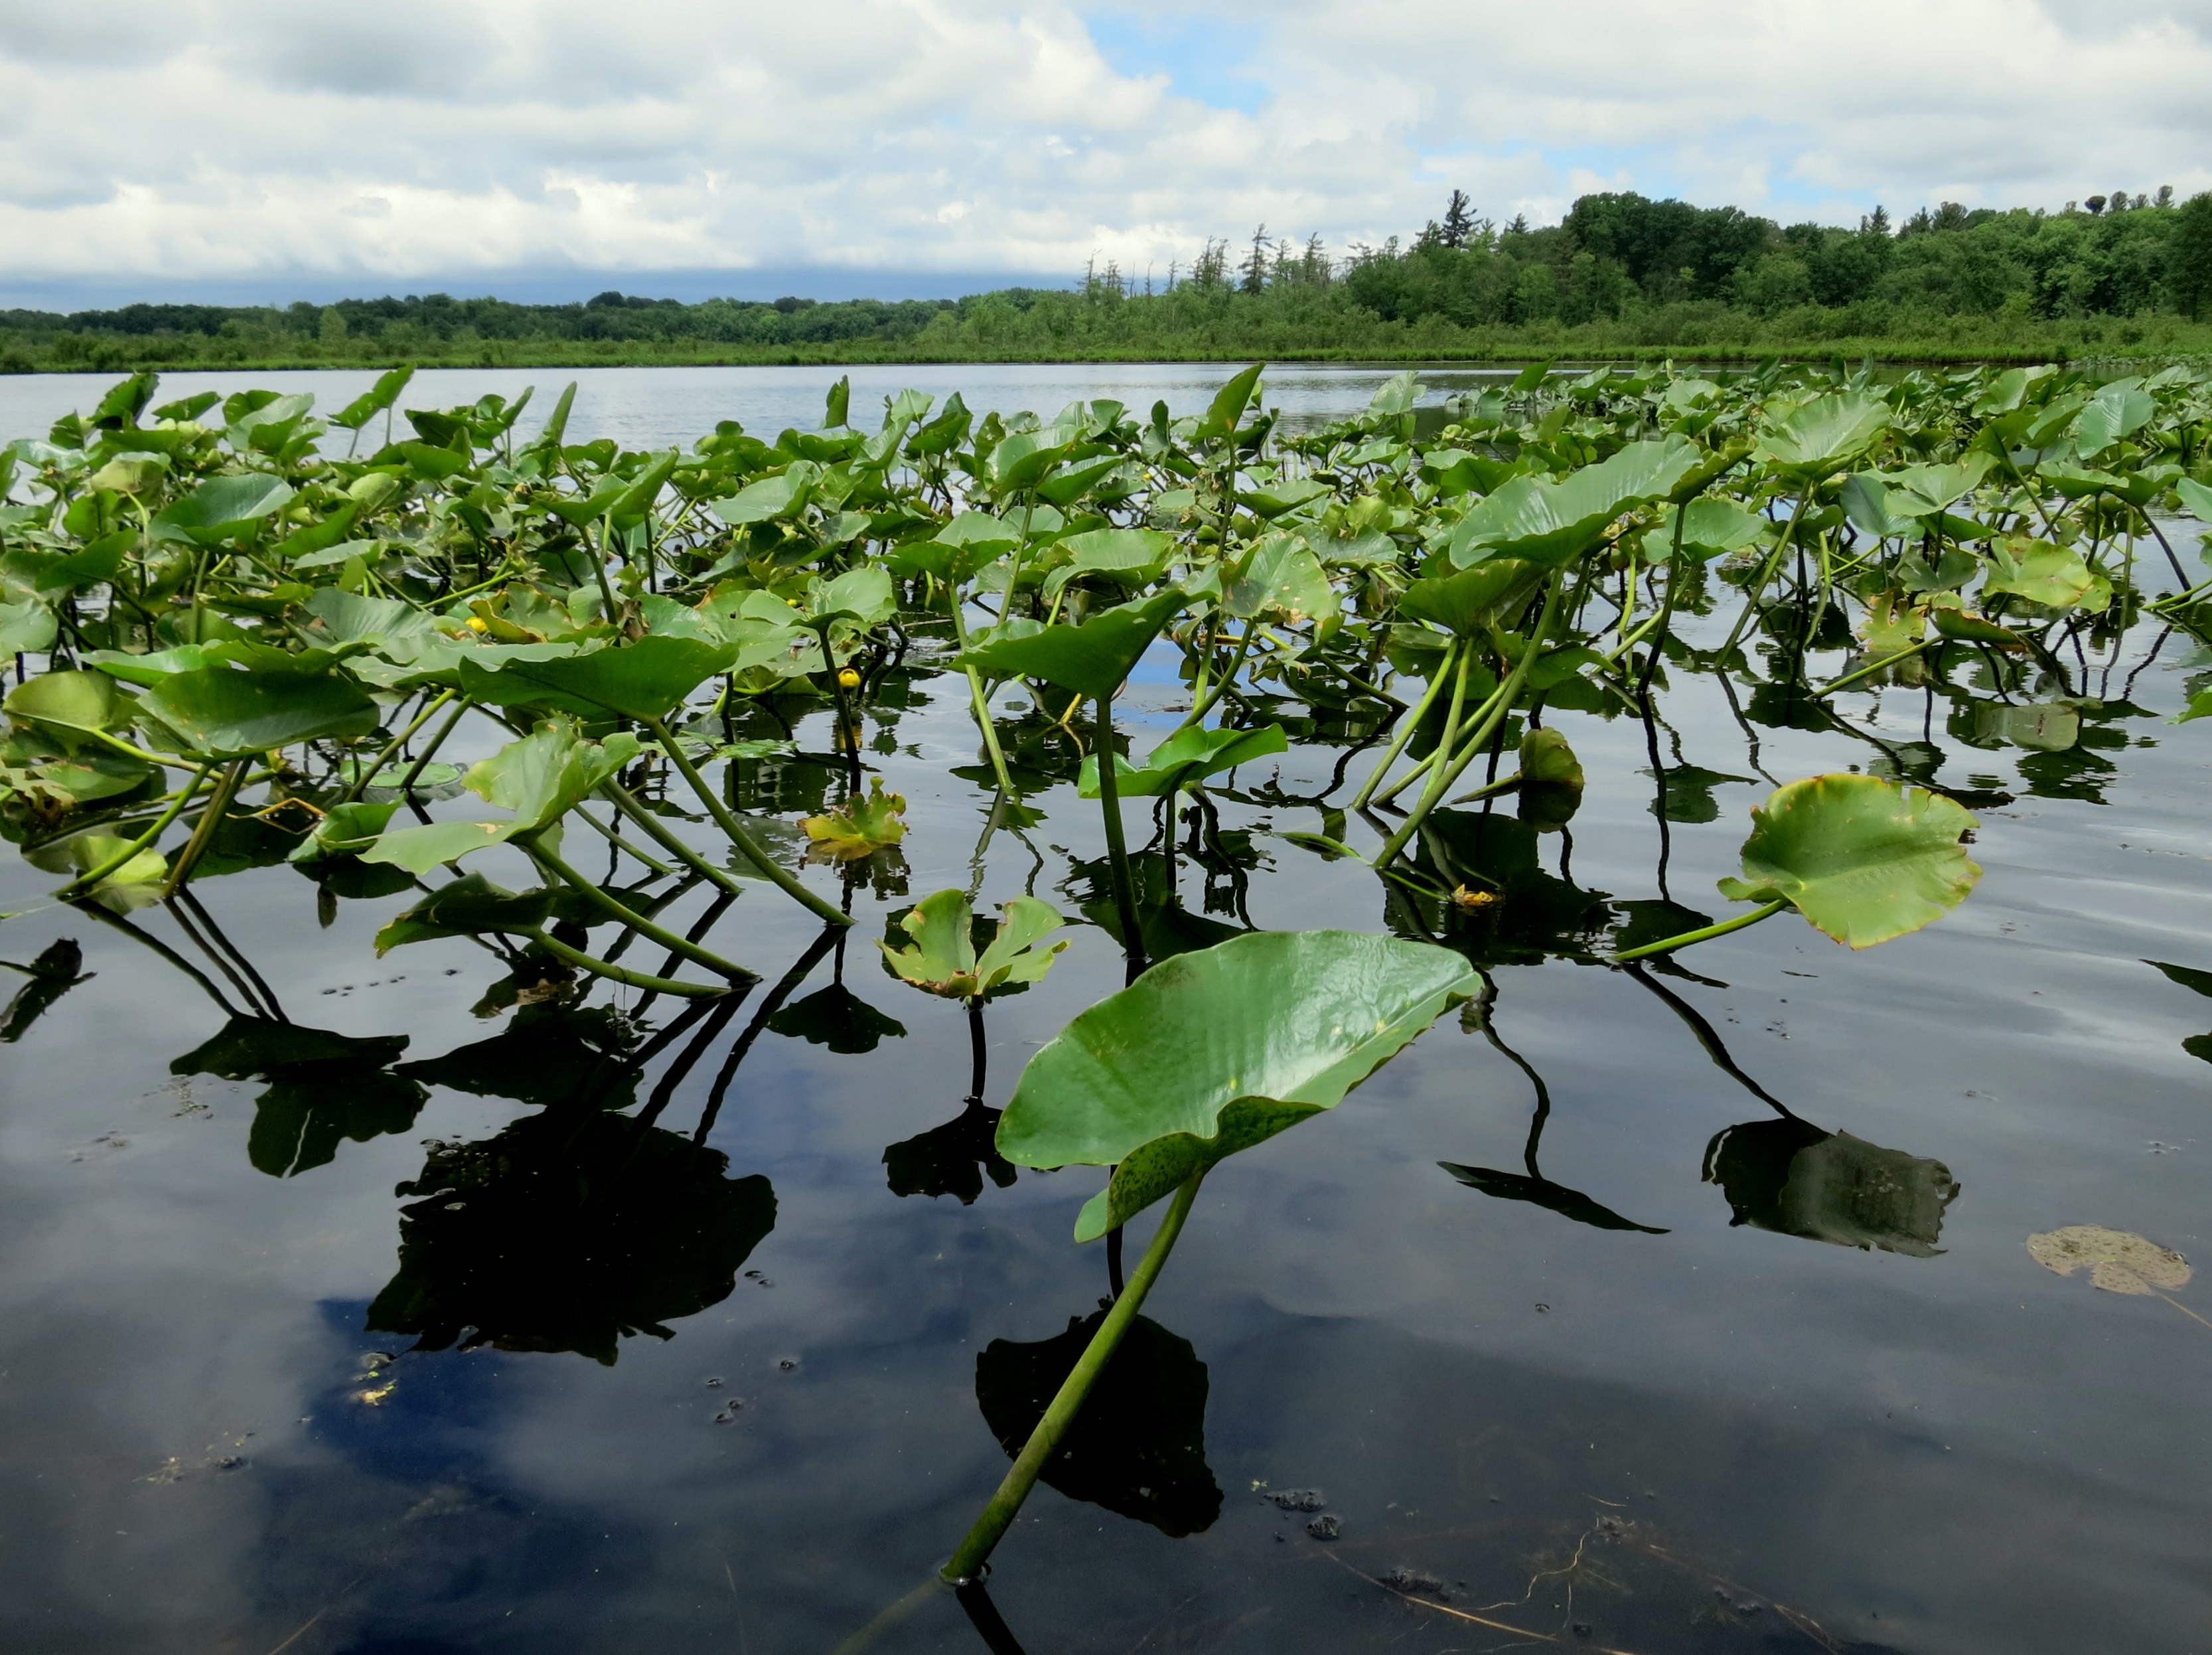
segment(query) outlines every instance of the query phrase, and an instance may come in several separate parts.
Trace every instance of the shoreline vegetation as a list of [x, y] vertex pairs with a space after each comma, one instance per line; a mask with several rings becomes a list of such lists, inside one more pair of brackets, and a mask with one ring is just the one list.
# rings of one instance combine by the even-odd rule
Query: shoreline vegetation
[[1778, 223], [1741, 211], [1618, 193], [1582, 197], [1558, 226], [1496, 225], [1455, 191], [1443, 216], [1409, 239], [1333, 253], [1316, 236], [1299, 245], [1258, 228], [1246, 242], [1212, 241], [1192, 265], [1139, 273], [1096, 263], [1069, 289], [1011, 288], [950, 301], [656, 300], [608, 290], [582, 303], [541, 305], [436, 294], [271, 307], [149, 303], [76, 313], [0, 310], [0, 373], [422, 367], [493, 368], [1250, 361], [1481, 362], [1870, 358], [1900, 363], [2075, 362], [2104, 357], [2148, 360], [2212, 355], [2212, 192], [2179, 204], [2164, 190], [2090, 197], [2060, 211], [1924, 209], [1896, 228], [1880, 207], [1854, 228]]

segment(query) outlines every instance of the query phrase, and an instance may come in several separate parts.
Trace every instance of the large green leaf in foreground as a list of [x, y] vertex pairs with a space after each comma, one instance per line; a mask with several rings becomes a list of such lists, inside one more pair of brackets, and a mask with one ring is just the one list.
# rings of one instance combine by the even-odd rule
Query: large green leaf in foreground
[[1109, 1187], [1084, 1207], [1075, 1230], [1078, 1241], [1098, 1238], [1207, 1166], [1336, 1103], [1477, 985], [1474, 970], [1459, 955], [1433, 946], [1364, 934], [1328, 931], [1253, 934], [1156, 964], [1133, 985], [1084, 1011], [1030, 1060], [997, 1131], [1000, 1153], [1018, 1164], [1046, 1168], [1076, 1163], [1117, 1166]]
[[1833, 774], [1790, 782], [1753, 812], [1754, 828], [1741, 850], [1745, 879], [1719, 880], [1722, 893], [1735, 900], [1789, 900], [1816, 928], [1854, 948], [1868, 947], [1921, 928], [1956, 908], [1972, 891], [1982, 871], [1965, 853], [1960, 837], [1977, 824], [1970, 812], [1944, 796], [1864, 775]]
[[234, 758], [276, 749], [319, 737], [367, 735], [378, 726], [377, 705], [353, 683], [336, 676], [240, 671], [223, 664], [174, 673], [155, 682], [140, 704], [185, 741], [192, 751], [213, 758]]

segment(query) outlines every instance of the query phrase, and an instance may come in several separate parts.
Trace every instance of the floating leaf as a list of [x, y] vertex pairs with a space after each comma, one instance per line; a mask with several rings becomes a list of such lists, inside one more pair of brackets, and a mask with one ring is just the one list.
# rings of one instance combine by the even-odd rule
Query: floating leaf
[[999, 1129], [1000, 1149], [1012, 1162], [1043, 1168], [1074, 1163], [1117, 1166], [1111, 1183], [1084, 1208], [1075, 1231], [1079, 1241], [1102, 1236], [1205, 1168], [1335, 1104], [1476, 986], [1475, 972], [1458, 955], [1434, 946], [1356, 933], [1255, 933], [1160, 963], [1127, 988], [1083, 1012], [1030, 1061]]
[[1063, 922], [1059, 911], [1040, 898], [1018, 897], [1004, 904], [1003, 917], [988, 943], [978, 952], [975, 934], [979, 925], [965, 893], [956, 888], [936, 892], [919, 904], [899, 922], [913, 945], [894, 951], [888, 941], [879, 943], [889, 968], [904, 981], [931, 994], [959, 1000], [988, 997], [999, 989], [1039, 981], [1069, 943], [1065, 939], [1042, 951], [1036, 946]]
[[869, 795], [828, 812], [803, 818], [800, 825], [813, 843], [809, 849], [839, 861], [854, 860], [901, 843], [908, 828], [903, 818], [908, 805], [902, 795], [885, 793], [880, 776], [872, 776]]
[[1977, 824], [1971, 813], [1941, 794], [1863, 775], [1836, 774], [1786, 784], [1753, 812], [1754, 829], [1742, 848], [1743, 879], [1718, 881], [1723, 894], [1736, 901], [1789, 900], [1816, 928], [1854, 948], [1868, 947], [1921, 928], [1956, 908], [1972, 891], [1982, 870], [1967, 857], [1960, 839]]
[[637, 754], [637, 738], [618, 731], [601, 743], [584, 739], [574, 726], [563, 720], [548, 720], [525, 739], [511, 743], [471, 768], [462, 778], [463, 784], [490, 802], [514, 812], [508, 820], [439, 822], [386, 831], [361, 856], [365, 862], [393, 864], [421, 874], [475, 850], [554, 826], [567, 812], [600, 788]]
[[738, 645], [710, 643], [700, 639], [649, 635], [628, 646], [536, 660], [520, 659], [520, 650], [501, 659], [495, 670], [487, 667], [485, 655], [471, 653], [459, 657], [459, 680], [471, 699], [500, 704], [540, 705], [594, 718], [609, 710], [641, 721], [660, 719], [709, 678], [732, 666], [739, 652]]
[[2025, 1244], [2032, 1257], [2045, 1268], [2064, 1276], [2087, 1265], [2091, 1285], [2106, 1291], [2142, 1296], [2186, 1286], [2194, 1273], [2183, 1256], [2136, 1234], [2095, 1226], [2076, 1225], [2032, 1235]]

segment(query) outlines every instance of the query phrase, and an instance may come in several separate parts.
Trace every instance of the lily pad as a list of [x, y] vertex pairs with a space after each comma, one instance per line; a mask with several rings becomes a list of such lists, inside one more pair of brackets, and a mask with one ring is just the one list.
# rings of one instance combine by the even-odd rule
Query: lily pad
[[1818, 929], [1854, 949], [1868, 947], [1923, 928], [1956, 908], [1972, 890], [1982, 872], [1962, 849], [1961, 836], [1977, 825], [1971, 813], [1941, 794], [1863, 775], [1832, 774], [1789, 783], [1752, 812], [1755, 827], [1742, 848], [1743, 879], [1723, 879], [1718, 889], [1733, 901], [1788, 900]]
[[1129, 987], [1084, 1011], [1030, 1061], [998, 1130], [1000, 1152], [1017, 1164], [1045, 1168], [1075, 1163], [1116, 1166], [1109, 1188], [1085, 1205], [1075, 1227], [1078, 1241], [1100, 1237], [1206, 1167], [1334, 1104], [1478, 985], [1475, 973], [1461, 957], [1442, 948], [1364, 934], [1324, 931], [1253, 934], [1158, 964]]
[[1005, 904], [1004, 916], [988, 945], [978, 952], [975, 934], [977, 926], [966, 894], [957, 888], [939, 891], [916, 905], [900, 922], [914, 943], [896, 952], [888, 942], [879, 943], [890, 970], [913, 986], [945, 998], [972, 999], [989, 996], [994, 990], [1039, 981], [1069, 944], [1066, 938], [1041, 951], [1036, 945], [1063, 923], [1060, 912], [1041, 899], [1018, 896]]

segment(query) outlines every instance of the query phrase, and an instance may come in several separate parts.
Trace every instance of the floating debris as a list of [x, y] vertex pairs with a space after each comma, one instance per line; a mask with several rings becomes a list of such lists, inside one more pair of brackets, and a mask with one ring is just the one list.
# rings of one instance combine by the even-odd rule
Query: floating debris
[[2042, 1266], [2064, 1276], [2087, 1265], [2091, 1285], [2106, 1291], [2137, 1295], [2150, 1295], [2162, 1289], [2178, 1289], [2190, 1282], [2193, 1271], [2183, 1256], [2136, 1234], [2094, 1226], [2070, 1226], [2031, 1236], [2025, 1244], [2031, 1256]]

